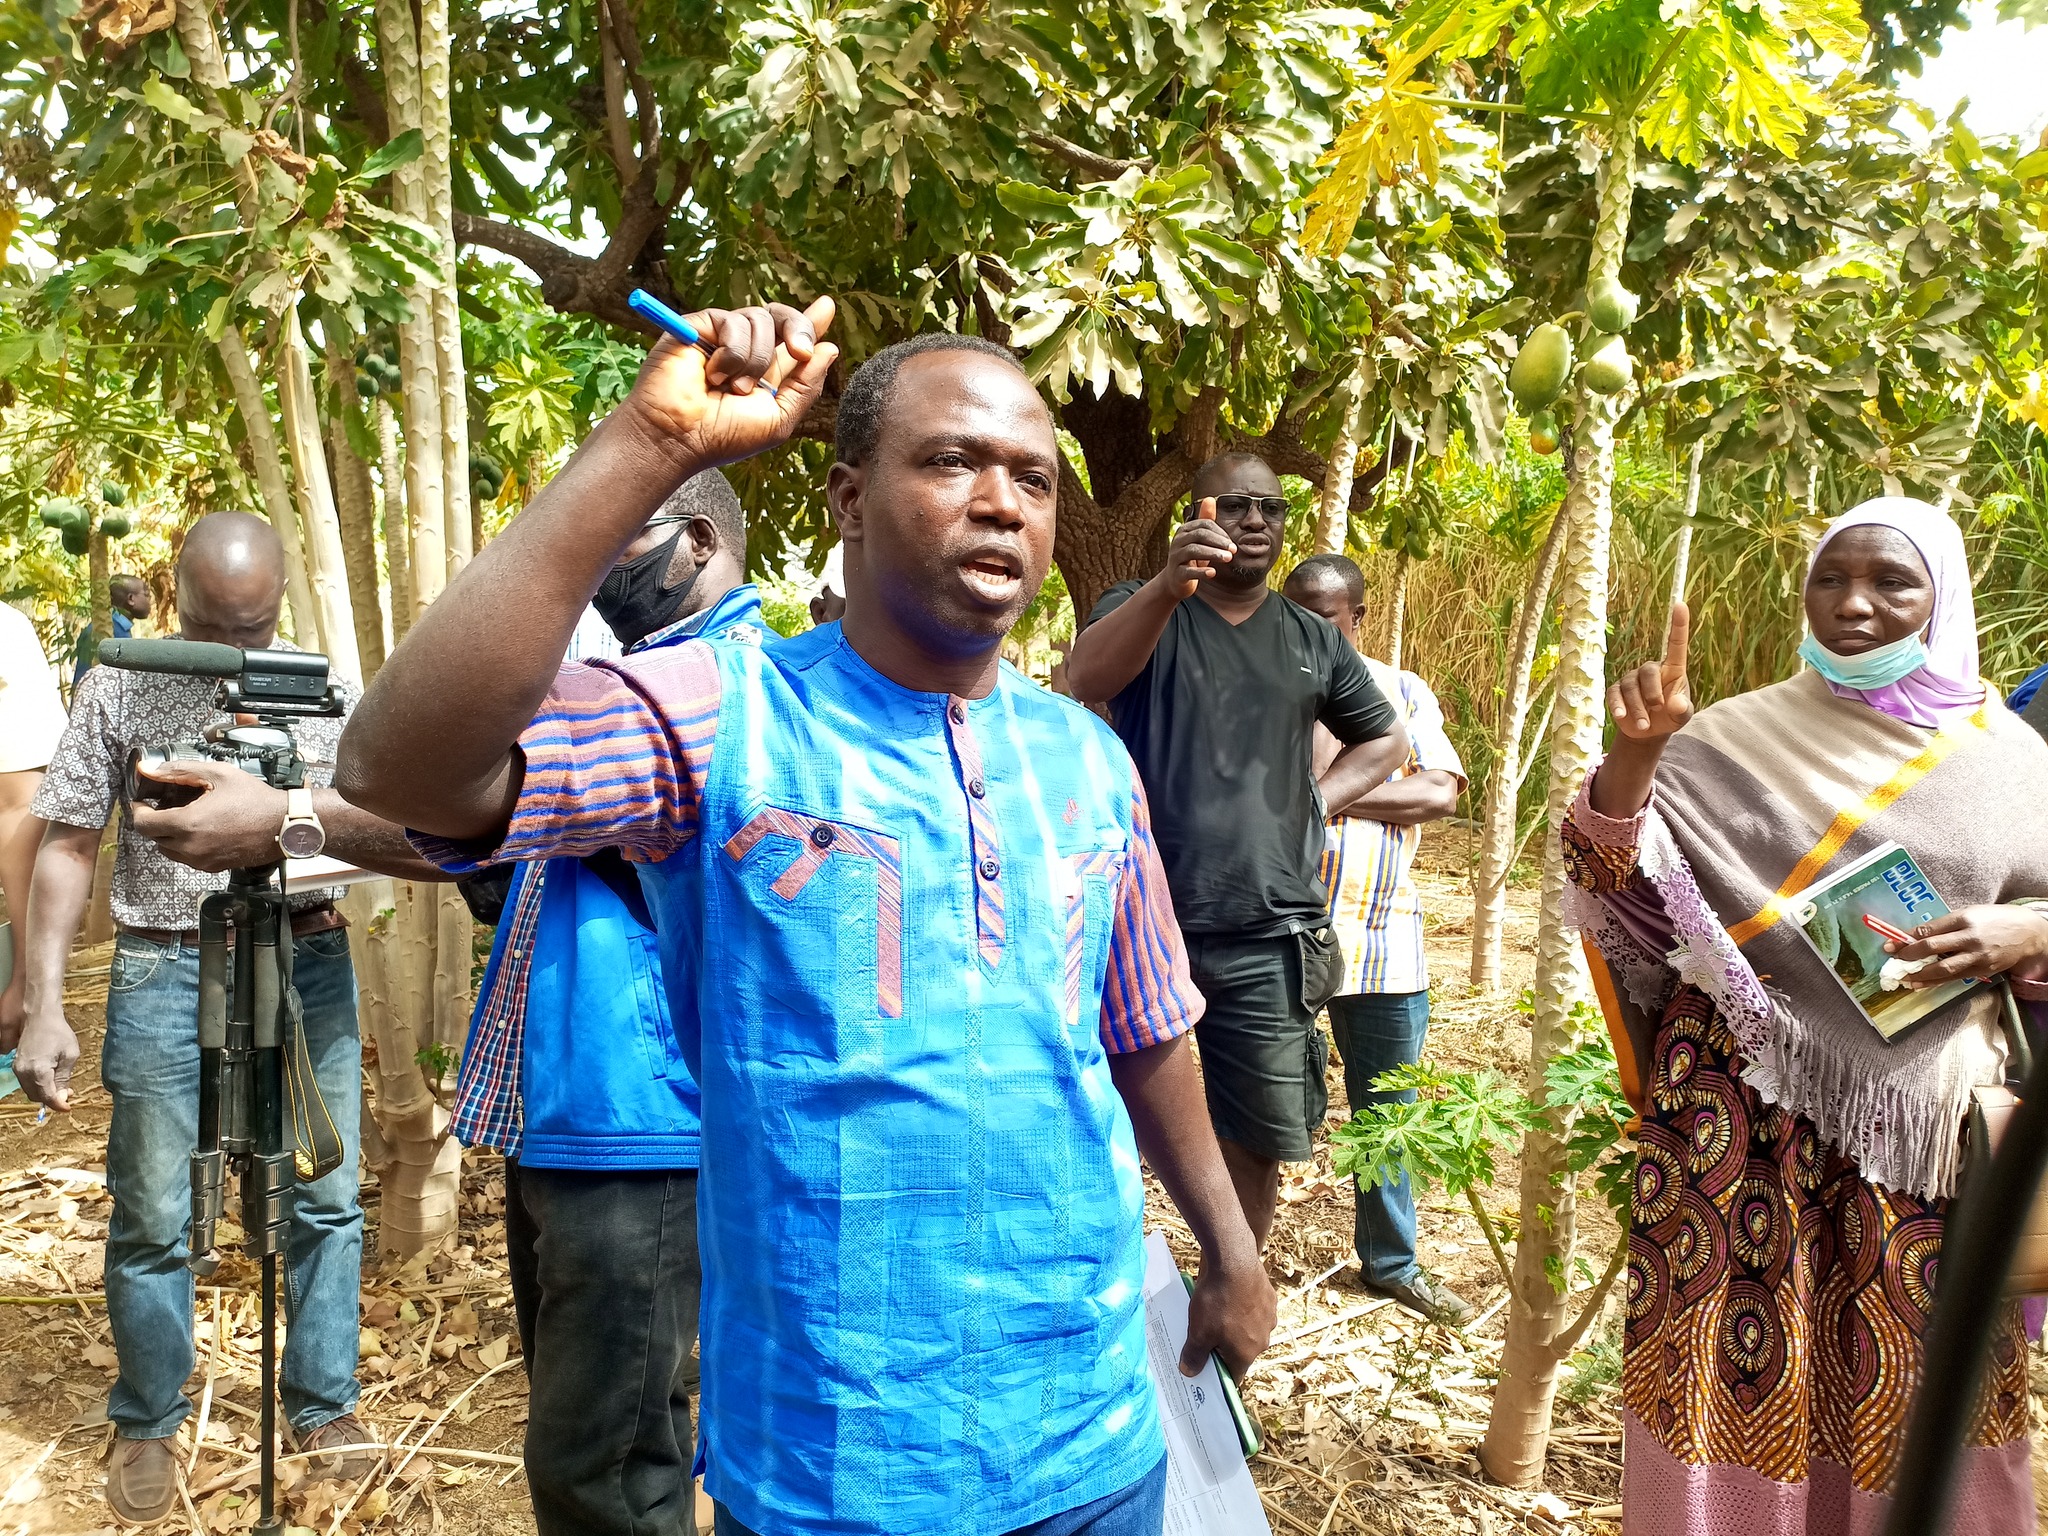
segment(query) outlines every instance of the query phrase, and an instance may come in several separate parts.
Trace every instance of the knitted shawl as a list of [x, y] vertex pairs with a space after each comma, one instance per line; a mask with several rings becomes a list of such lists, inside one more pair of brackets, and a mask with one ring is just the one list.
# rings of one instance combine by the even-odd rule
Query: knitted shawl
[[[1911, 853], [1950, 908], [2048, 896], [2048, 744], [1987, 691], [1986, 705], [1939, 732], [1914, 726], [1834, 694], [1817, 674], [1806, 673], [1708, 707], [1671, 739], [1635, 840], [1647, 887], [1603, 897], [1572, 887], [1566, 913], [1598, 948], [1619, 985], [1621, 1007], [1657, 1018], [1681, 983], [1705, 990], [1740, 1044], [1744, 1079], [1768, 1102], [1803, 1115], [1873, 1183], [1924, 1197], [1952, 1196], [1962, 1170], [1960, 1133], [1974, 1087], [2002, 1079], [2004, 1054], [1995, 996], [1986, 988], [1957, 999], [1890, 1044], [1880, 1037], [1800, 932], [1792, 897], [1893, 841]], [[1593, 814], [1583, 790], [1573, 818], [1598, 842], [1619, 841], [1617, 824]], [[1663, 910], [1645, 923], [1645, 903]]]

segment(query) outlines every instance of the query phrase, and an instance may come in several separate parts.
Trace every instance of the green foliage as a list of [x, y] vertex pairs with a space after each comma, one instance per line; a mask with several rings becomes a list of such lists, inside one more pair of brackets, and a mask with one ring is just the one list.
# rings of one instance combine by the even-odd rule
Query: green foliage
[[[1467, 1201], [1487, 1221], [1481, 1196], [1494, 1184], [1497, 1151], [1539, 1125], [1562, 1137], [1567, 1148], [1567, 1173], [1575, 1181], [1588, 1173], [1626, 1231], [1634, 1160], [1622, 1130], [1633, 1114], [1622, 1094], [1616, 1061], [1602, 1021], [1593, 1009], [1581, 1001], [1571, 1011], [1574, 1046], [1545, 1065], [1543, 1094], [1535, 1099], [1494, 1070], [1452, 1071], [1424, 1062], [1398, 1068], [1374, 1079], [1375, 1090], [1415, 1095], [1410, 1101], [1367, 1106], [1331, 1133], [1334, 1167], [1373, 1188], [1403, 1173], [1418, 1183], [1441, 1185], [1449, 1196]], [[1517, 1006], [1527, 1012], [1534, 1004], [1526, 990]]]
[[1440, 1185], [1454, 1198], [1490, 1188], [1496, 1173], [1495, 1153], [1502, 1144], [1515, 1142], [1540, 1121], [1542, 1111], [1505, 1077], [1494, 1071], [1454, 1072], [1418, 1062], [1382, 1074], [1372, 1083], [1376, 1091], [1417, 1095], [1412, 1101], [1369, 1106], [1332, 1132], [1333, 1164], [1339, 1174], [1355, 1175], [1369, 1189], [1405, 1174], [1414, 1181]]
[[414, 1059], [437, 1096], [441, 1091], [443, 1082], [447, 1074], [456, 1064], [455, 1052], [443, 1042], [432, 1042], [418, 1048]]

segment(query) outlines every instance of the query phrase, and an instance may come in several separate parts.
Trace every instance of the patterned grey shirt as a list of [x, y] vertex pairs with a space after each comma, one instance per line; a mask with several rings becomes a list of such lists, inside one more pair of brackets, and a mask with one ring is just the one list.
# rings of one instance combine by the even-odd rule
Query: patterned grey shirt
[[[132, 748], [157, 747], [198, 735], [207, 725], [229, 718], [213, 706], [217, 680], [125, 671], [102, 665], [91, 668], [76, 689], [68, 723], [30, 810], [36, 816], [75, 827], [103, 828], [117, 802], [122, 809], [110, 898], [115, 922], [132, 927], [178, 930], [196, 927], [201, 899], [227, 886], [228, 874], [208, 874], [173, 861], [133, 829], [123, 789], [127, 756]], [[307, 783], [330, 787], [344, 718], [295, 720], [292, 729], [307, 765]], [[289, 903], [295, 910], [341, 897], [342, 889], [296, 893]], [[361, 695], [357, 688], [339, 684], [346, 709], [352, 710]], [[279, 638], [277, 649], [295, 649]]]

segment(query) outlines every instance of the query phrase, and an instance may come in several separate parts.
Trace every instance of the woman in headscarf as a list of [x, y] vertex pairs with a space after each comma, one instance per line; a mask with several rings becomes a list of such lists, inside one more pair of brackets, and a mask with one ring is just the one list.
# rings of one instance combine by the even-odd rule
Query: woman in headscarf
[[[1792, 897], [1894, 841], [1906, 848], [1951, 910], [1887, 951], [1922, 965], [1907, 985], [2007, 974], [2030, 996], [2048, 973], [2048, 911], [2017, 904], [2048, 896], [2048, 746], [1983, 686], [1962, 537], [1946, 515], [1920, 502], [1887, 497], [1836, 518], [1814, 554], [1805, 587], [1808, 671], [1693, 714], [1686, 676], [1687, 611], [1675, 605], [1665, 657], [1624, 675], [1609, 692], [1618, 737], [1579, 797], [1565, 828], [1571, 914], [1591, 942], [1604, 1003], [1624, 1018], [1646, 1092], [1630, 1236], [1624, 1378], [1624, 1530], [1631, 1536], [1787, 1536], [1874, 1532], [1881, 1526], [1921, 1362], [1944, 1223], [1961, 1171], [1963, 1130], [1973, 1087], [2003, 1080], [2004, 1046], [1994, 992], [1979, 987], [1887, 1044], [1802, 935]], [[1998, 1332], [1948, 1531], [2003, 1536], [2034, 1530], [2024, 1346], [2015, 1305]]]

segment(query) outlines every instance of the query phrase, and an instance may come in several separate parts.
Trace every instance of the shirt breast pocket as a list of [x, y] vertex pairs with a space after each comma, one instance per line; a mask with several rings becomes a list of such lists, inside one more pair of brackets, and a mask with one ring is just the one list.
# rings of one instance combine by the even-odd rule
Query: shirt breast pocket
[[1085, 1010], [1091, 1022], [1100, 1009], [1084, 1010], [1084, 1003], [1092, 997], [1099, 1002], [1109, 958], [1117, 898], [1127, 852], [1121, 845], [1066, 856], [1069, 875], [1066, 897], [1065, 1020], [1070, 1032], [1081, 1027]]
[[767, 805], [753, 813], [722, 845], [723, 859], [735, 870], [752, 933], [746, 963], [764, 965], [753, 982], [802, 1012], [874, 1011], [886, 1019], [903, 1016], [903, 881], [899, 839], [874, 829], [796, 809]]

